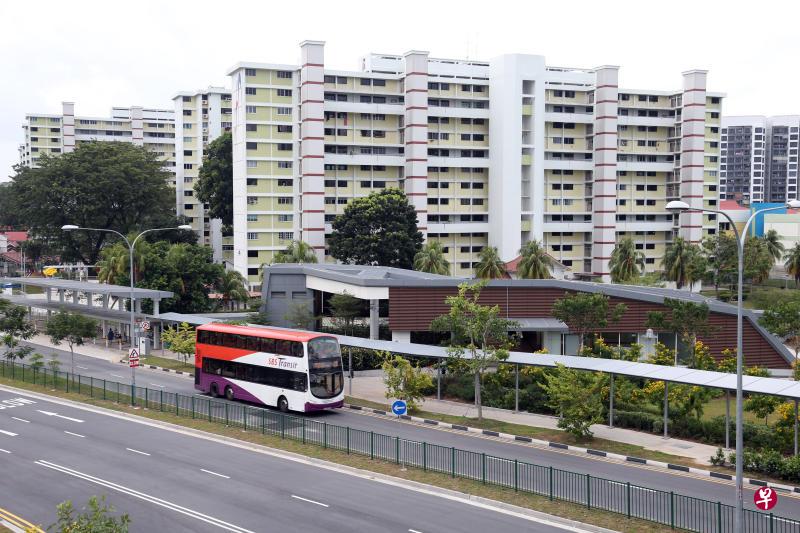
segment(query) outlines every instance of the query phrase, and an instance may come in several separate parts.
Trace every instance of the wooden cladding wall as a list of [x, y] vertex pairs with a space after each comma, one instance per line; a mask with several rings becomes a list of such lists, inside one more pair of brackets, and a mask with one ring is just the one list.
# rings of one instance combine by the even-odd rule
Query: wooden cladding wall
[[[393, 288], [389, 289], [389, 329], [396, 331], [428, 331], [433, 318], [447, 312], [446, 297], [458, 293], [455, 288]], [[554, 300], [564, 297], [565, 291], [560, 289], [520, 287], [487, 287], [482, 291], [480, 303], [487, 305], [499, 305], [504, 315], [509, 318], [535, 318], [552, 317], [551, 311]], [[746, 366], [758, 365], [773, 368], [789, 368], [788, 363], [745, 318], [743, 332], [743, 343]], [[611, 324], [604, 328], [597, 328], [601, 332], [624, 332], [641, 333], [646, 330], [645, 324], [649, 311], [665, 311], [664, 305], [625, 298], [610, 297], [611, 306], [621, 303], [627, 305], [627, 311], [619, 322]], [[709, 321], [714, 331], [700, 337], [717, 360], [721, 359], [723, 349], [736, 349], [736, 316], [712, 312]]]

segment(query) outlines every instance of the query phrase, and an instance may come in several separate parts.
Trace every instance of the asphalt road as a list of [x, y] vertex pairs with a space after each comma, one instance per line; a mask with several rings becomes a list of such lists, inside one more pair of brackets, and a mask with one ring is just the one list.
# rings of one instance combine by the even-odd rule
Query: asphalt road
[[3, 508], [45, 527], [54, 522], [56, 504], [68, 499], [81, 506], [93, 495], [106, 495], [110, 503], [133, 518], [131, 531], [209, 532], [222, 530], [240, 533], [281, 531], [344, 532], [511, 532], [526, 531], [552, 533], [566, 530], [555, 523], [539, 521], [356, 476], [112, 416], [89, 411], [0, 389], [0, 465]]
[[[490, 455], [532, 463], [633, 484], [725, 504], [735, 505], [735, 488], [732, 482], [696, 476], [692, 474], [627, 463], [565, 451], [545, 448], [488, 437], [477, 436], [453, 430], [437, 429], [433, 427], [340, 409], [308, 415], [315, 420], [412, 440], [422, 441], [443, 446], [484, 453]], [[137, 387], [159, 388], [188, 395], [197, 394], [191, 379], [170, 373], [148, 369], [138, 369], [137, 374]], [[98, 378], [130, 383], [130, 371], [128, 367], [94, 358], [76, 355], [76, 372]], [[788, 495], [782, 495], [781, 501], [773, 511], [776, 515], [800, 520], [800, 498]], [[753, 489], [745, 488], [745, 507], [753, 510]], [[62, 369], [68, 368], [69, 352], [60, 351], [60, 355], [67, 363]], [[49, 348], [39, 350], [45, 354], [49, 354]]]

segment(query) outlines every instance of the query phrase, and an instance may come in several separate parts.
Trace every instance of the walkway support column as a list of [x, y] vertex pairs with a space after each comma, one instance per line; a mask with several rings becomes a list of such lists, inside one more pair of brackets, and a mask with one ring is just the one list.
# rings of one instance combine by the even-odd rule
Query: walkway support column
[[794, 402], [794, 455], [797, 456], [798, 454], [798, 399], [795, 399]]
[[663, 438], [668, 439], [668, 397], [669, 383], [664, 381], [665, 389], [664, 395], [663, 418]]
[[437, 362], [437, 400], [441, 400], [441, 380], [442, 368], [441, 370], [442, 361], [440, 358]]
[[610, 385], [609, 408], [609, 427], [613, 429], [614, 412], [615, 380], [615, 376], [612, 372], [610, 375]]
[[515, 364], [515, 413], [519, 412], [519, 364]]
[[379, 339], [379, 299], [371, 299], [369, 308], [370, 328], [370, 339], [375, 340]]
[[726, 409], [725, 416], [725, 448], [730, 449], [729, 435], [730, 431], [730, 393], [727, 389], [725, 392]]

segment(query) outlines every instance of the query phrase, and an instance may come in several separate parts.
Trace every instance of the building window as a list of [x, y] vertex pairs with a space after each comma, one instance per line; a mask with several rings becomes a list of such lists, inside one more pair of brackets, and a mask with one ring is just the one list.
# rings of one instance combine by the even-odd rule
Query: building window
[[248, 105], [246, 107], [246, 113], [251, 114], [255, 114], [257, 111], [256, 106]]
[[254, 232], [247, 232], [247, 240], [257, 240], [258, 238], [258, 233]]
[[258, 127], [256, 124], [246, 124], [246, 131], [250, 132], [254, 132], [257, 131]]
[[292, 95], [292, 90], [290, 89], [277, 89], [277, 96], [282, 97], [291, 97]]
[[245, 71], [245, 75], [248, 77], [252, 77], [256, 75], [256, 70], [252, 68], [246, 68]]
[[257, 89], [252, 87], [246, 87], [245, 90], [245, 94], [248, 95], [256, 95]]
[[277, 77], [283, 79], [288, 79], [292, 78], [292, 72], [290, 71], [277, 71]]
[[258, 215], [254, 214], [247, 214], [247, 221], [250, 222], [257, 222], [258, 220]]
[[279, 232], [277, 237], [281, 240], [292, 240], [294, 236], [292, 232]]
[[278, 204], [281, 205], [292, 205], [293, 203], [293, 198], [291, 197], [279, 197], [278, 200]]
[[282, 168], [287, 169], [292, 168], [292, 164], [294, 164], [290, 161], [279, 161], [278, 164], [278, 168]]
[[258, 143], [254, 142], [247, 142], [246, 145], [246, 149], [249, 150], [256, 150], [258, 147]]
[[281, 222], [292, 222], [293, 218], [293, 215], [289, 214], [282, 214], [278, 215], [278, 221]]
[[258, 203], [258, 197], [252, 196], [248, 196], [247, 199], [247, 204], [250, 205], [254, 205]]
[[247, 160], [247, 168], [257, 168], [258, 164], [258, 162], [253, 160]]
[[278, 107], [277, 110], [277, 114], [280, 115], [291, 115], [291, 111], [292, 111], [290, 107]]

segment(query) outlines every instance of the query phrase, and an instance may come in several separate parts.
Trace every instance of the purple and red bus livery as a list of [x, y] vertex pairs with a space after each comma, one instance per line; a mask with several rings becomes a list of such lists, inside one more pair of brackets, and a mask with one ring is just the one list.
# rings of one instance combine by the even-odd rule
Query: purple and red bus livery
[[195, 388], [216, 397], [223, 394], [228, 400], [238, 399], [288, 410], [304, 412], [341, 407], [344, 401], [342, 360], [338, 342], [334, 337], [312, 332], [297, 332], [266, 328], [213, 323], [197, 327], [195, 367]]

